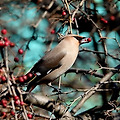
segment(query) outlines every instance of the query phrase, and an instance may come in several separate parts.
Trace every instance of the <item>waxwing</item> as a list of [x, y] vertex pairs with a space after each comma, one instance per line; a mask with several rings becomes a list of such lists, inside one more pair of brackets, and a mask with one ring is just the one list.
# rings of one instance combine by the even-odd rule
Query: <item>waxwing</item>
[[53, 49], [45, 54], [33, 67], [33, 68], [28, 72], [33, 74], [36, 76], [33, 79], [28, 82], [27, 91], [32, 91], [37, 85], [42, 84], [47, 84], [53, 81], [66, 72], [74, 63], [76, 59], [79, 52], [79, 45], [90, 42], [91, 40], [90, 38], [86, 38], [78, 35], [70, 34], [65, 36], [64, 36], [58, 45]]

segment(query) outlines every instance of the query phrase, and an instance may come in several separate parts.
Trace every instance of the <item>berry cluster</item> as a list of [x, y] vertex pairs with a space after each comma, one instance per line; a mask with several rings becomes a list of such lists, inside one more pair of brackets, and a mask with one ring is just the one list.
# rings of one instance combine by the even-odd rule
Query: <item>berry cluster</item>
[[[11, 105], [10, 99], [11, 101], [11, 98], [14, 102], [15, 108], [16, 106], [18, 110], [20, 107], [20, 110], [22, 106], [26, 106], [27, 104], [22, 101], [19, 100], [21, 99], [17, 96], [14, 96], [10, 98], [2, 98], [0, 101], [0, 106], [4, 107], [3, 108], [3, 111], [0, 112], [0, 118], [3, 118], [4, 119], [9, 116], [10, 117], [11, 115], [11, 118], [14, 118], [16, 113], [17, 116], [18, 115], [17, 110], [16, 110], [11, 107], [11, 109], [9, 109]], [[30, 120], [31, 118], [32, 120], [33, 116], [32, 114], [28, 112], [27, 115]], [[6, 107], [6, 112], [5, 110]]]
[[9, 37], [5, 37], [6, 33], [7, 35], [7, 30], [6, 29], [2, 29], [1, 32], [1, 33], [3, 36], [1, 36], [0, 41], [0, 47], [4, 47], [8, 46], [13, 47], [15, 46], [15, 43], [11, 42], [8, 38]]
[[22, 83], [26, 82], [30, 77], [30, 79], [33, 78], [33, 74], [31, 73], [29, 73], [26, 75], [21, 76], [16, 79], [18, 81], [16, 82]]
[[[6, 77], [3, 69], [0, 69], [0, 83], [1, 87], [6, 85], [8, 80], [9, 79], [9, 83], [10, 83], [12, 87], [11, 92], [12, 92], [11, 94], [8, 90], [6, 94], [2, 95], [2, 97], [0, 99], [0, 107], [4, 109], [1, 111], [0, 112], [0, 119], [5, 119], [9, 116], [10, 118], [14, 118], [16, 116], [14, 115], [19, 116], [20, 116], [21, 113], [20, 114], [20, 110], [22, 112], [23, 111], [23, 107], [27, 107], [28, 106], [23, 100], [23, 99], [20, 94], [17, 88], [16, 89], [16, 85], [14, 87], [15, 82], [16, 83], [16, 79], [19, 83], [23, 83], [26, 80], [33, 77], [33, 74], [31, 73], [26, 74], [28, 75], [24, 75], [20, 77], [12, 79], [10, 75], [10, 78], [9, 78]], [[27, 117], [30, 119], [34, 118], [33, 117], [33, 115], [27, 111]]]
[[[26, 118], [28, 119], [32, 119], [33, 117], [33, 116], [30, 111], [27, 110], [27, 109], [25, 109], [29, 107], [23, 100], [23, 95], [21, 94], [22, 92], [22, 87], [21, 89], [23, 83], [27, 81], [29, 79], [33, 77], [33, 74], [31, 73], [26, 74], [28, 75], [23, 75], [19, 77], [17, 76], [19, 75], [14, 76], [13, 71], [10, 72], [10, 69], [8, 73], [7, 68], [7, 66], [9, 70], [9, 65], [4, 65], [4, 66], [0, 64], [0, 90], [1, 94], [0, 101], [0, 109], [1, 107], [0, 116], [0, 120], [3, 119], [12, 118], [10, 119], [15, 119], [16, 116], [19, 119], [23, 119], [23, 114], [27, 116]], [[13, 42], [11, 42], [8, 36], [8, 31], [6, 29], [2, 29], [1, 31], [0, 38], [0, 49], [3, 51], [2, 55], [3, 54], [2, 58], [5, 62], [7, 61], [9, 63], [9, 57], [7, 60], [5, 59], [4, 55], [6, 50], [7, 50], [8, 56], [11, 52], [12, 54], [15, 62], [19, 62], [19, 56], [22, 55], [23, 55], [24, 51], [22, 48], [18, 48], [18, 46]], [[15, 55], [14, 50], [15, 48], [15, 51], [17, 47], [16, 57]], [[26, 110], [26, 114], [24, 110]], [[7, 49], [5, 48], [9, 48]], [[8, 51], [9, 50], [11, 51]]]
[[[15, 43], [10, 41], [8, 37], [4, 36], [7, 34], [7, 30], [6, 29], [2, 29], [1, 32], [2, 36], [0, 38], [0, 48], [4, 48], [10, 46], [11, 47], [15, 47]], [[19, 48], [21, 49], [18, 49], [18, 54], [22, 55], [24, 53], [23, 49]], [[17, 57], [15, 57], [14, 60], [15, 62], [19, 62], [19, 58]]]
[[[23, 54], [24, 53], [23, 49], [19, 48], [21, 49], [18, 49], [18, 54]], [[14, 60], [15, 62], [19, 62], [19, 58], [17, 57], [15, 57]]]

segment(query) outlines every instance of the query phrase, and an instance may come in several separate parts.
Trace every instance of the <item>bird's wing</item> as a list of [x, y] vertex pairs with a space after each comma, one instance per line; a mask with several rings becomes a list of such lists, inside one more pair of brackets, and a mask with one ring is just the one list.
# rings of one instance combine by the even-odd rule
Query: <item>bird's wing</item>
[[[54, 70], [60, 67], [61, 65], [61, 61], [64, 57], [66, 54], [65, 52], [61, 51], [62, 52], [57, 52], [56, 55], [55, 53], [53, 57], [53, 55], [54, 51], [51, 51], [49, 52], [42, 58], [38, 61], [30, 71], [32, 73], [39, 73], [39, 75], [38, 75], [34, 78], [32, 80], [28, 81], [28, 85], [27, 90], [28, 91], [32, 90], [36, 85], [36, 82], [42, 78], [46, 75], [50, 73]], [[30, 87], [33, 86], [33, 88]]]
[[[47, 74], [47, 72], [49, 72], [53, 70], [54, 69], [59, 68], [57, 67], [61, 66], [61, 62], [62, 58], [66, 55], [66, 53], [62, 51], [60, 52], [56, 50], [55, 52], [55, 50], [51, 50], [51, 51], [47, 53], [44, 57], [39, 60], [30, 71], [30, 72], [34, 73], [39, 72], [41, 74]], [[57, 54], [54, 54], [55, 53]]]

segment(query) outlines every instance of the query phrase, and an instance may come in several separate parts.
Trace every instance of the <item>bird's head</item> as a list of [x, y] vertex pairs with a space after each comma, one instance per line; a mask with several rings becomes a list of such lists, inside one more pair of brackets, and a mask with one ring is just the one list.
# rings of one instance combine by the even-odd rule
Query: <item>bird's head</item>
[[91, 38], [88, 38], [80, 36], [72, 36], [74, 37], [78, 40], [80, 44], [88, 43], [91, 42]]
[[73, 34], [70, 34], [66, 36], [70, 36], [76, 38], [79, 42], [81, 44], [87, 43], [91, 42], [91, 38], [88, 38], [77, 35]]

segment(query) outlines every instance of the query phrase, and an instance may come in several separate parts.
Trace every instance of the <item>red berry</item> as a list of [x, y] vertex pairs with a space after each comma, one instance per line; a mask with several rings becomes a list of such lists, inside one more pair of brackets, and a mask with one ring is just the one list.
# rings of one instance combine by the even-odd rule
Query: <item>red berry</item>
[[25, 75], [22, 76], [24, 80], [27, 80], [29, 78]]
[[8, 41], [8, 38], [6, 37], [3, 38], [4, 41]]
[[62, 13], [63, 16], [66, 16], [66, 12], [64, 10]]
[[104, 23], [107, 24], [108, 22], [109, 21], [105, 20]]
[[2, 41], [0, 41], [0, 47], [4, 47], [4, 42]]
[[14, 100], [19, 100], [19, 97], [18, 96], [14, 96]]
[[3, 106], [4, 107], [6, 108], [7, 106], [8, 105], [4, 103]]
[[115, 20], [115, 16], [111, 15], [113, 16], [110, 16], [110, 20], [113, 21]]
[[5, 107], [6, 109], [7, 105], [7, 100], [3, 99], [2, 98], [1, 102], [4, 108]]
[[23, 52], [23, 49], [19, 49], [18, 52], [19, 54], [23, 54], [24, 50]]
[[4, 83], [6, 81], [6, 77], [5, 76], [1, 76], [1, 79]]
[[9, 113], [11, 113], [11, 115], [13, 115], [14, 117], [15, 113], [13, 110]]
[[8, 46], [10, 43], [9, 39], [8, 41], [5, 41], [4, 46]]
[[3, 72], [2, 68], [1, 70], [0, 68], [0, 72]]
[[106, 19], [102, 18], [99, 20], [103, 21]]
[[88, 38], [87, 41], [90, 42], [91, 42], [91, 38]]
[[102, 22], [106, 24], [109, 22], [103, 18], [101, 18], [101, 22]]
[[19, 105], [20, 103], [20, 101], [18, 99], [16, 102], [15, 100], [15, 105]]
[[15, 45], [15, 43], [11, 42], [10, 43], [10, 47], [14, 47]]
[[21, 83], [25, 82], [24, 81], [23, 77], [19, 77], [19, 82]]
[[2, 112], [3, 117], [6, 117], [7, 113], [6, 112]]
[[53, 28], [51, 31], [51, 34], [55, 34], [55, 30]]
[[3, 99], [1, 101], [2, 104], [7, 104], [7, 100]]
[[29, 119], [32, 119], [33, 116], [29, 113], [27, 115]]
[[22, 106], [25, 104], [22, 100], [20, 103], [21, 107]]
[[3, 39], [5, 43], [4, 42], [4, 46], [8, 46], [10, 43], [9, 39], [6, 37], [3, 38]]
[[18, 62], [19, 60], [18, 56], [17, 58], [16, 56], [14, 59], [15, 62]]
[[1, 32], [1, 33], [5, 35], [6, 33], [7, 35], [7, 30], [6, 29], [2, 29]]
[[32, 79], [33, 75], [32, 73], [28, 73], [27, 75], [30, 79], [31, 77]]

